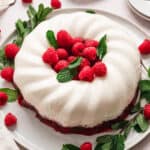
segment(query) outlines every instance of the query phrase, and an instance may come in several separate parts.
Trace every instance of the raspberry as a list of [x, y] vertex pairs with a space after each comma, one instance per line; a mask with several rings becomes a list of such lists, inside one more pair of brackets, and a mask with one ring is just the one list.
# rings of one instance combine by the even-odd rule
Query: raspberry
[[88, 59], [84, 58], [82, 58], [81, 65], [80, 63], [79, 70], [80, 70], [86, 66], [90, 66], [90, 61], [89, 63]]
[[7, 44], [4, 50], [5, 50], [5, 54], [7, 58], [12, 59], [14, 59], [19, 50], [19, 47], [15, 44], [11, 43], [13, 44]]
[[22, 0], [23, 3], [32, 3], [32, 0]]
[[60, 59], [67, 59], [68, 55], [68, 53], [65, 49], [61, 48], [58, 48], [57, 51], [56, 51], [59, 58]]
[[143, 41], [143, 42], [138, 48], [141, 54], [150, 54], [150, 40], [146, 39]]
[[72, 48], [72, 53], [76, 56], [82, 56], [83, 55], [83, 51], [85, 47], [83, 43], [79, 42], [78, 42], [74, 44]]
[[88, 47], [98, 47], [99, 43], [98, 41], [94, 40], [86, 40], [85, 42], [85, 46]]
[[91, 61], [94, 61], [95, 60], [97, 55], [96, 52], [96, 48], [94, 47], [88, 47], [84, 49], [83, 52], [83, 56], [87, 58]]
[[106, 65], [104, 63], [100, 62], [96, 62], [93, 67], [94, 74], [97, 76], [100, 76], [101, 77], [106, 75], [107, 71]]
[[67, 60], [70, 64], [71, 63], [77, 58], [74, 56], [69, 56]]
[[8, 100], [8, 97], [6, 93], [2, 92], [0, 92], [0, 106], [4, 106]]
[[85, 66], [79, 73], [79, 79], [84, 81], [88, 81], [91, 82], [94, 78], [94, 74], [92, 68], [88, 66]]
[[15, 125], [17, 122], [17, 120], [16, 116], [11, 113], [8, 113], [5, 117], [4, 121], [6, 126], [9, 127]]
[[72, 47], [73, 41], [72, 37], [71, 36], [68, 32], [64, 30], [60, 30], [57, 34], [57, 40], [59, 47], [65, 48], [69, 48]]
[[78, 42], [81, 42], [82, 44], [83, 40], [81, 37], [75, 37], [77, 38], [73, 38], [73, 45]]
[[61, 8], [61, 4], [62, 5], [60, 1], [61, 0], [51, 0], [51, 7], [55, 9], [57, 9]]
[[80, 147], [80, 150], [92, 150], [92, 144], [89, 142], [85, 142], [87, 143], [83, 143]]
[[59, 61], [59, 57], [58, 57], [57, 53], [54, 48], [48, 48], [46, 52], [43, 54], [42, 58], [45, 63], [50, 64], [52, 65], [57, 63]]
[[58, 61], [58, 62], [55, 66], [54, 68], [56, 72], [58, 72], [67, 67], [68, 66], [68, 62], [65, 60], [62, 60]]
[[144, 107], [144, 115], [146, 119], [150, 120], [150, 104], [146, 104]]
[[11, 67], [6, 67], [2, 69], [1, 72], [1, 77], [7, 81], [10, 82], [14, 81], [13, 80], [14, 69]]

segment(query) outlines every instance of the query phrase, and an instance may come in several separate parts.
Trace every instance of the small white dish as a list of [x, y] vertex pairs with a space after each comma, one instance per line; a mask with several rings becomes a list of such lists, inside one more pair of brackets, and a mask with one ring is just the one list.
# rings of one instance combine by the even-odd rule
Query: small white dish
[[141, 17], [147, 20], [150, 20], [150, 0], [128, 0], [130, 8], [131, 8], [133, 12], [134, 12]]
[[0, 0], [0, 11], [1, 11], [8, 8], [10, 6], [14, 4], [15, 4], [16, 0]]

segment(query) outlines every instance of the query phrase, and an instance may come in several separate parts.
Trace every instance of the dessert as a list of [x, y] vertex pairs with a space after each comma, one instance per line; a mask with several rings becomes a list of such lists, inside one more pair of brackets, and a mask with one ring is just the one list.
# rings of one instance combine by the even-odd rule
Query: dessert
[[[137, 45], [132, 38], [131, 40], [127, 31], [114, 21], [104, 16], [95, 14], [90, 14], [83, 12], [76, 12], [68, 14], [61, 14], [41, 23], [26, 37], [20, 50], [15, 57], [15, 61], [14, 82], [19, 89], [27, 105], [29, 105], [36, 110], [41, 119], [45, 122], [49, 121], [52, 127], [56, 128], [56, 126], [61, 127], [64, 129], [79, 128], [91, 131], [89, 134], [100, 132], [101, 124], [114, 120], [122, 116], [128, 116], [123, 113], [134, 103], [137, 95], [137, 89], [140, 78], [140, 56], [137, 49]], [[102, 61], [107, 66], [107, 75], [103, 77], [97, 77], [91, 80], [93, 82], [87, 82], [80, 80], [73, 80], [63, 83], [57, 81], [57, 72], [50, 66], [43, 62], [42, 57], [43, 53], [49, 48], [51, 47], [46, 39], [45, 35], [48, 30], [52, 30], [56, 34], [61, 30], [66, 30], [73, 37], [81, 37], [84, 39], [92, 39], [98, 41], [107, 33], [107, 53]], [[78, 131], [70, 131], [73, 133], [78, 133]], [[79, 41], [83, 39], [75, 39]], [[76, 55], [76, 51], [74, 51], [74, 55]], [[69, 54], [65, 54], [64, 58]], [[93, 133], [93, 129], [97, 128]]]

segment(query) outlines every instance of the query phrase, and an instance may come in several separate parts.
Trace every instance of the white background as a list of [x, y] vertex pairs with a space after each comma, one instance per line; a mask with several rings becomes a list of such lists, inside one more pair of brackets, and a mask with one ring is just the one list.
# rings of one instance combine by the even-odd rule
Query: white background
[[[150, 36], [150, 22], [144, 20], [132, 12], [130, 8], [128, 6], [127, 0], [61, 0], [62, 2], [63, 8], [79, 7], [82, 8], [94, 8], [104, 10], [118, 15], [124, 18], [125, 18], [135, 24]], [[15, 22], [18, 18], [26, 18], [26, 13], [25, 11], [27, 7], [27, 5], [23, 5], [21, 1], [22, 0], [17, 0], [17, 2], [16, 4], [5, 11], [4, 12], [0, 12], [0, 27], [1, 31], [0, 38], [0, 44], [4, 41], [7, 36], [13, 31]], [[150, 136], [148, 136], [145, 140], [136, 146], [133, 150], [149, 150], [150, 148]], [[50, 5], [50, 0], [33, 0], [33, 5], [36, 6], [40, 3], [44, 3], [48, 5]]]

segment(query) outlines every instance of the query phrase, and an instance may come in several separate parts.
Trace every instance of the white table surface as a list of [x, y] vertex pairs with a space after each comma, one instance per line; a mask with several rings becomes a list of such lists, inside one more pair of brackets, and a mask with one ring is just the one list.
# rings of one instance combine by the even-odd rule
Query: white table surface
[[[110, 12], [111, 12], [129, 20], [135, 24], [150, 36], [150, 22], [146, 21], [135, 14], [134, 14], [128, 6], [127, 0], [61, 0], [62, 2], [63, 8], [72, 8], [70, 7], [79, 8], [94, 8], [104, 10]], [[7, 36], [13, 31], [15, 21], [19, 18], [26, 18], [26, 13], [25, 11], [27, 7], [27, 5], [23, 5], [21, 1], [22, 0], [17, 0], [17, 3], [13, 6], [11, 7], [7, 10], [3, 12], [0, 12], [0, 28], [2, 32], [1, 31], [0, 40], [0, 44], [4, 41]], [[145, 139], [132, 150], [150, 150], [150, 136], [149, 136]], [[33, 5], [36, 6], [41, 2], [46, 4], [47, 5], [51, 4], [50, 3], [50, 0], [33, 0]]]

